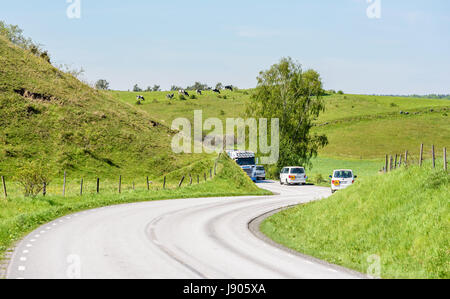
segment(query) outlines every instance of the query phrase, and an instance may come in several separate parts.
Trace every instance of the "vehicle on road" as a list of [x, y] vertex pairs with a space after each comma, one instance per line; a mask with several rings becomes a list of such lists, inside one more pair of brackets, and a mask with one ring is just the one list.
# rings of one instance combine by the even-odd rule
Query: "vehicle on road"
[[337, 191], [345, 189], [354, 184], [357, 177], [352, 170], [334, 170], [333, 174], [334, 175], [330, 176], [331, 180], [331, 188], [333, 194]]
[[266, 178], [266, 174], [264, 166], [259, 165], [257, 166], [256, 167], [256, 175], [255, 173], [257, 180], [265, 180]]
[[237, 163], [252, 180], [252, 181], [256, 182], [257, 179], [256, 174], [256, 156], [254, 152], [245, 151], [233, 150], [229, 150], [231, 151], [227, 151], [228, 156]]
[[290, 185], [296, 185], [294, 184], [301, 185], [299, 184], [305, 185], [308, 178], [305, 171], [304, 167], [286, 167], [284, 168], [283, 168], [280, 174], [280, 184], [283, 185], [283, 184]]

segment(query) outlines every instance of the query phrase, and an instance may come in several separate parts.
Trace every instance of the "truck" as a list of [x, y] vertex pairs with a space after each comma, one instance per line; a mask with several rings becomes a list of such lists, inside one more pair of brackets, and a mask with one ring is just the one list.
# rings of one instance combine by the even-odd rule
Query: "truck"
[[257, 178], [256, 177], [256, 156], [254, 152], [247, 151], [231, 150], [227, 152], [228, 156], [238, 164], [241, 168], [252, 180], [252, 181], [256, 182]]

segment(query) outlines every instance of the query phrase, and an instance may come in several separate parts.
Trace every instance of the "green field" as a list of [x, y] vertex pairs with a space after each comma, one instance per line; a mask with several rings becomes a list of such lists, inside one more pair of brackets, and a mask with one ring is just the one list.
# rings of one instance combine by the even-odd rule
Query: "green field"
[[417, 166], [395, 171], [386, 175], [377, 175], [362, 180], [353, 187], [338, 193], [330, 198], [284, 211], [267, 219], [262, 225], [262, 231], [274, 240], [302, 253], [366, 273], [373, 260], [367, 260], [372, 256], [380, 257], [381, 264], [381, 278], [450, 278], [450, 259], [449, 250], [450, 212], [449, 207], [450, 175], [442, 170], [433, 170], [429, 163], [421, 169]]
[[[326, 134], [330, 142], [328, 146], [319, 152], [319, 157], [313, 160], [313, 167], [308, 170], [312, 179], [320, 174], [323, 178], [327, 178], [335, 168], [352, 168], [362, 177], [375, 174], [383, 168], [385, 155], [403, 154], [408, 149], [411, 160], [418, 159], [420, 144], [424, 143], [426, 147], [425, 157], [429, 158], [431, 154], [431, 147], [434, 143], [437, 149], [447, 146], [450, 139], [450, 130], [448, 113], [450, 108], [450, 100], [442, 100], [377, 96], [349, 95], [341, 95], [335, 94], [323, 98], [326, 104], [326, 110], [318, 119], [314, 132]], [[114, 91], [110, 92], [119, 100], [136, 107], [147, 113], [160, 122], [170, 126], [172, 121], [180, 116], [193, 121], [194, 110], [202, 110], [204, 119], [211, 117], [216, 117], [223, 120], [227, 118], [245, 117], [245, 108], [251, 97], [252, 90], [240, 90], [234, 92], [226, 91], [219, 97], [211, 92], [205, 92], [202, 96], [196, 95], [196, 99], [179, 100], [177, 92], [174, 100], [166, 100], [166, 95], [173, 92], [126, 92]], [[140, 104], [136, 105], [136, 95], [142, 95], [147, 99]], [[441, 157], [443, 152], [439, 151], [436, 157]], [[408, 115], [400, 114], [401, 111], [410, 113]]]

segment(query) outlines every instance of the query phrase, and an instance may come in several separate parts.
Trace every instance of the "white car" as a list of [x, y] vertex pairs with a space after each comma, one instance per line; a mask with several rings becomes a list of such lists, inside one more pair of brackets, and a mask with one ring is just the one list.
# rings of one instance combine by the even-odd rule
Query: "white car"
[[357, 177], [352, 170], [335, 170], [332, 176], [330, 176], [331, 180], [331, 187], [332, 193], [334, 193], [339, 190], [342, 190], [351, 186], [355, 183], [355, 180]]
[[297, 184], [306, 184], [306, 180], [308, 179], [305, 169], [302, 167], [286, 167], [282, 169], [280, 176], [280, 181], [281, 185], [286, 184], [286, 185]]
[[256, 173], [255, 175], [257, 180], [265, 180], [266, 178], [266, 174], [264, 166], [256, 166]]

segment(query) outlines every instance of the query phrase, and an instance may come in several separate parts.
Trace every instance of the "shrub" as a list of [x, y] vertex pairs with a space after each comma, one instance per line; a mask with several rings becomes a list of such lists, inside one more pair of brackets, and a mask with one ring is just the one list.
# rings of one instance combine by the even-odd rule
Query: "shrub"
[[50, 183], [50, 177], [51, 175], [48, 167], [37, 161], [32, 162], [28, 163], [18, 170], [15, 178], [23, 188], [24, 194], [27, 197], [34, 197], [38, 195], [43, 189], [44, 183], [48, 186]]
[[194, 99], [193, 100], [197, 99], [196, 95], [192, 94], [190, 97], [190, 99]]
[[185, 96], [184, 95], [180, 95], [179, 98], [179, 100], [184, 101], [186, 101], [187, 100]]
[[394, 103], [390, 103], [390, 107], [398, 107], [398, 105]]
[[336, 92], [340, 95], [343, 95], [344, 93], [344, 92], [340, 90], [341, 91]]

